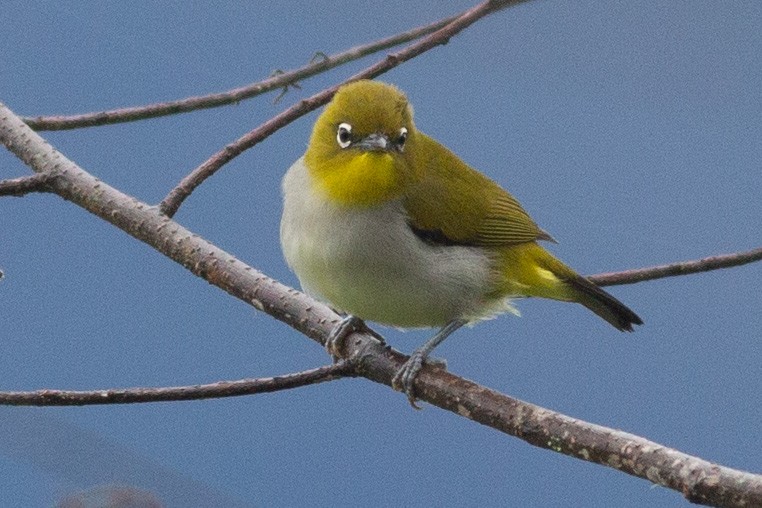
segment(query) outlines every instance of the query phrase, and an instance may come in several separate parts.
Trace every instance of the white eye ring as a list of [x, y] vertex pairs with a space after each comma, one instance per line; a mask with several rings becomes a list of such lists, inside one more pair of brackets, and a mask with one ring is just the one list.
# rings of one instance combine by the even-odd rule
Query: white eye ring
[[352, 141], [351, 136], [352, 126], [347, 123], [341, 123], [338, 128], [337, 135], [337, 141], [338, 145], [342, 148], [346, 148], [350, 145]]
[[399, 130], [399, 134], [397, 140], [397, 145], [400, 150], [402, 150], [407, 139], [408, 133], [408, 132], [407, 128], [403, 127]]

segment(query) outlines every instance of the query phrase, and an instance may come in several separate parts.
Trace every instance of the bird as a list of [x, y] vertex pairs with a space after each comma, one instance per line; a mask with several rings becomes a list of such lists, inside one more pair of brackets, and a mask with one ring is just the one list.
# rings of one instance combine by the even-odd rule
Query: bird
[[432, 350], [459, 328], [507, 312], [517, 313], [512, 302], [518, 298], [533, 297], [580, 303], [620, 331], [629, 331], [644, 321], [627, 306], [553, 256], [539, 241], [556, 243], [552, 236], [538, 226], [515, 198], [494, 181], [461, 160], [456, 154], [416, 128], [412, 108], [405, 94], [394, 85], [372, 80], [358, 80], [341, 86], [315, 122], [305, 153], [292, 164], [282, 180], [283, 208], [280, 227], [281, 246], [286, 261], [306, 293], [325, 302], [344, 316], [329, 336], [325, 346], [335, 357], [344, 339], [366, 320], [398, 328], [439, 328], [431, 338], [415, 350], [393, 377], [393, 388], [405, 392], [411, 404], [416, 407], [415, 380]]

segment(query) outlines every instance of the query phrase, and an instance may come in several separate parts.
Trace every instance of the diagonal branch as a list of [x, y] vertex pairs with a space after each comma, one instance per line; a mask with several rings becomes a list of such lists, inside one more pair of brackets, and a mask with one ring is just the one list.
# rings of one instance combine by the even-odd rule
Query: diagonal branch
[[762, 247], [746, 251], [712, 256], [701, 259], [617, 272], [604, 273], [587, 277], [592, 281], [601, 286], [628, 284], [662, 278], [703, 272], [738, 266], [762, 260]]
[[[440, 369], [427, 366], [420, 372], [415, 389], [420, 399], [540, 447], [610, 467], [680, 492], [690, 501], [718, 506], [762, 506], [762, 476], [721, 466], [627, 433], [581, 421], [499, 393]], [[93, 177], [55, 150], [8, 109], [0, 104], [0, 139], [10, 151], [37, 172], [50, 172], [54, 177], [50, 183], [52, 191], [111, 223], [235, 297], [288, 324], [322, 345], [340, 317], [326, 306], [248, 266], [160, 213], [157, 209], [124, 194]], [[348, 338], [343, 356], [358, 362], [356, 374], [372, 381], [390, 386], [392, 378], [407, 357], [387, 348], [369, 333], [355, 333]]]
[[304, 115], [327, 103], [333, 96], [340, 86], [351, 81], [374, 78], [436, 46], [446, 44], [450, 38], [482, 18], [501, 9], [521, 3], [528, 0], [486, 1], [463, 13], [434, 33], [394, 54], [389, 54], [383, 59], [351, 77], [342, 83], [326, 89], [292, 106], [220, 150], [185, 177], [162, 201], [159, 206], [162, 212], [169, 217], [173, 217], [183, 202], [198, 186], [215, 173], [225, 164], [285, 126]]
[[187, 98], [161, 103], [67, 116], [51, 116], [23, 117], [24, 121], [36, 131], [51, 130], [64, 130], [129, 122], [233, 104], [278, 89], [380, 51], [414, 40], [440, 29], [455, 18], [449, 17], [421, 27], [370, 43], [354, 47], [342, 52], [320, 58], [300, 68], [286, 72], [280, 72], [264, 80], [224, 92]]
[[276, 392], [339, 379], [354, 375], [355, 364], [350, 360], [342, 360], [334, 364], [300, 372], [273, 377], [220, 382], [200, 385], [148, 388], [142, 387], [85, 391], [45, 390], [18, 392], [0, 392], [0, 405], [27, 406], [71, 406], [179, 401], [240, 396]]
[[50, 192], [48, 185], [50, 178], [48, 174], [38, 173], [33, 175], [12, 179], [0, 180], [0, 196], [11, 196], [20, 197], [30, 193], [39, 193]]

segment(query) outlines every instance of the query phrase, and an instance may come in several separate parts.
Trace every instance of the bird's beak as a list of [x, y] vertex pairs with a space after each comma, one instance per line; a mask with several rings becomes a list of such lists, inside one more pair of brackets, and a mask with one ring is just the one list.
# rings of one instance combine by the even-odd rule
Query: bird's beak
[[388, 137], [382, 134], [374, 133], [362, 139], [354, 145], [357, 148], [372, 151], [387, 151], [390, 147], [390, 143]]

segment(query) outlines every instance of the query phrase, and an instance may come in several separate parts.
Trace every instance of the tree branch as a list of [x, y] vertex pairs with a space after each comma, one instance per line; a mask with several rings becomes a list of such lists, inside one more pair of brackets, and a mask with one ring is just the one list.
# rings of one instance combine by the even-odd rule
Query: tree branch
[[346, 83], [357, 80], [374, 78], [436, 46], [446, 44], [450, 38], [482, 18], [501, 9], [521, 3], [528, 0], [503, 0], [501, 1], [488, 1], [466, 11], [434, 33], [396, 53], [387, 55], [384, 59], [358, 73], [341, 83], [300, 101], [223, 148], [187, 175], [162, 201], [159, 206], [162, 212], [169, 217], [173, 217], [185, 199], [208, 178], [217, 172], [222, 166], [291, 122], [327, 103], [333, 96], [339, 87]]
[[[630, 434], [581, 421], [499, 393], [440, 369], [427, 365], [416, 380], [416, 393], [420, 399], [503, 432], [520, 438], [536, 446], [607, 466], [681, 492], [689, 501], [719, 506], [762, 506], [762, 476], [720, 466]], [[157, 209], [124, 194], [93, 177], [55, 150], [8, 109], [0, 103], [0, 138], [10, 151], [37, 172], [48, 172], [54, 177], [50, 183], [52, 191], [122, 229], [221, 289], [284, 322], [322, 344], [340, 318], [326, 306], [248, 266], [160, 213]], [[390, 386], [392, 377], [405, 361], [405, 356], [384, 346], [369, 333], [354, 333], [346, 340], [343, 355], [357, 362], [357, 375]]]
[[11, 196], [20, 197], [30, 193], [38, 192], [50, 192], [47, 184], [50, 177], [46, 174], [38, 173], [33, 175], [12, 179], [0, 180], [0, 196]]
[[181, 401], [240, 396], [276, 392], [339, 379], [354, 375], [354, 362], [350, 360], [342, 360], [334, 364], [300, 372], [273, 377], [219, 382], [209, 384], [185, 386], [148, 388], [142, 387], [85, 391], [45, 390], [14, 392], [0, 392], [0, 405], [25, 406], [72, 406], [140, 403], [168, 401]]
[[588, 277], [588, 279], [600, 286], [618, 285], [627, 284], [675, 276], [697, 273], [738, 266], [762, 260], [762, 247], [746, 251], [712, 256], [696, 260], [685, 261], [669, 264], [617, 272], [604, 273]]
[[286, 72], [280, 72], [264, 80], [224, 92], [200, 96], [196, 96], [168, 102], [67, 116], [51, 116], [23, 117], [24, 121], [33, 129], [38, 131], [51, 130], [64, 130], [129, 122], [233, 104], [289, 85], [383, 50], [411, 41], [438, 30], [456, 18], [450, 17], [396, 35], [346, 50], [314, 61], [300, 68]]

